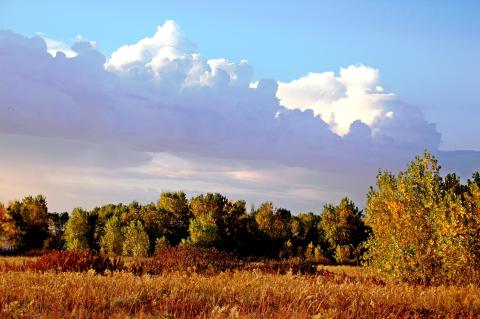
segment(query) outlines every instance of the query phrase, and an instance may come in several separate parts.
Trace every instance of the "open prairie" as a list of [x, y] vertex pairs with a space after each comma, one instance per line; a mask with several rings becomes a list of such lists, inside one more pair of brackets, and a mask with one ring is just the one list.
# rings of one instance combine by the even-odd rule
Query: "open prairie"
[[[346, 266], [325, 266], [322, 271], [312, 275], [267, 273], [259, 270], [238, 270], [207, 274], [201, 274], [191, 271], [171, 271], [156, 275], [135, 275], [127, 271], [96, 274], [93, 270], [85, 272], [61, 272], [1, 271], [0, 276], [0, 317], [5, 318], [205, 318], [415, 318], [435, 317], [440, 318], [480, 317], [480, 287], [474, 284], [462, 287], [450, 286], [431, 287], [416, 285], [385, 283], [375, 279], [366, 268]], [[13, 257], [2, 257], [0, 263], [16, 261]], [[16, 263], [23, 263], [24, 257]]]

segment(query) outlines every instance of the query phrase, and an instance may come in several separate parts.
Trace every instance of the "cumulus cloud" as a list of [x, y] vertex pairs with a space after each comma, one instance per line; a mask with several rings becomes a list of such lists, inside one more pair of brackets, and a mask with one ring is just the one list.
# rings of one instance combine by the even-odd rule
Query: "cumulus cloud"
[[361, 65], [357, 66], [353, 65], [341, 69], [338, 77], [333, 72], [313, 73], [287, 83], [280, 82], [277, 95], [282, 105], [290, 109], [311, 110], [329, 124], [333, 132], [343, 136], [349, 132], [351, 124], [358, 120], [373, 128], [380, 121], [394, 117], [394, 112], [388, 108], [388, 103], [396, 98], [393, 93], [384, 93], [382, 88], [379, 84], [379, 70]]
[[[295, 196], [307, 201], [318, 195], [318, 201], [334, 199], [343, 194], [364, 192], [379, 167], [394, 169], [401, 168], [407, 160], [424, 149], [438, 150], [440, 135], [433, 124], [427, 122], [419, 109], [402, 102], [393, 93], [383, 92], [379, 78], [379, 71], [368, 66], [356, 65], [342, 68], [337, 76], [334, 72], [312, 73], [287, 83], [264, 78], [253, 85], [254, 70], [245, 59], [236, 63], [223, 58], [206, 58], [201, 55], [194, 44], [185, 37], [175, 22], [167, 21], [151, 36], [121, 47], [106, 58], [91, 42], [78, 39], [71, 49], [75, 56], [59, 49], [51, 56], [52, 45], [39, 36], [29, 38], [10, 31], [0, 31], [0, 133], [7, 137], [2, 142], [5, 146], [12, 136], [41, 137], [50, 140], [61, 139], [88, 146], [89, 153], [101, 159], [112, 159], [112, 167], [103, 167], [101, 161], [95, 165], [110, 173], [121, 171], [123, 179], [146, 185], [152, 191], [151, 177], [186, 182], [169, 184], [173, 186], [189, 186], [192, 191], [225, 191], [258, 199], [258, 193], [295, 201]], [[190, 169], [179, 170], [167, 156], [188, 161]], [[22, 154], [10, 144], [9, 149], [16, 154]], [[58, 149], [69, 152], [63, 143]], [[114, 157], [122, 157], [123, 161], [115, 161]], [[281, 183], [279, 175], [288, 179]], [[208, 165], [207, 173], [199, 174]], [[78, 168], [86, 163], [75, 163]], [[271, 185], [282, 185], [281, 189]]]

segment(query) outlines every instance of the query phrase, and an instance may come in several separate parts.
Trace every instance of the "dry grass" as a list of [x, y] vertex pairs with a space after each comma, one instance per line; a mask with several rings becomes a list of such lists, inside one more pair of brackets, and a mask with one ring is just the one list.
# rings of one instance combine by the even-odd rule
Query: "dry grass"
[[16, 256], [1, 256], [0, 259], [0, 264], [8, 263], [9, 264], [15, 265], [19, 265], [23, 264], [28, 261], [33, 261], [37, 259], [38, 257], [17, 256]]
[[108, 317], [121, 318], [129, 317], [146, 318], [338, 318], [465, 317], [480, 317], [480, 286], [456, 287], [432, 287], [386, 284], [375, 282], [365, 269], [354, 267], [328, 267], [336, 275], [328, 277], [318, 276], [265, 274], [253, 271], [242, 271], [222, 273], [211, 276], [182, 272], [172, 272], [157, 276], [136, 276], [130, 273], [115, 273], [102, 276], [91, 273], [50, 273], [10, 272], [0, 273], [0, 318], [104, 318]]

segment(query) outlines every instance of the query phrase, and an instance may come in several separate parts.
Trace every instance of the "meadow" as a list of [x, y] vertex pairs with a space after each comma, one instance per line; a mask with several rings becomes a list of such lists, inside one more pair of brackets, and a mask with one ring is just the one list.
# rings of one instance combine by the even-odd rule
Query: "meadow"
[[[123, 270], [97, 272], [92, 269], [82, 272], [59, 271], [54, 269], [46, 271], [13, 269], [39, 259], [35, 257], [1, 257], [0, 288], [0, 317], [5, 318], [457, 318], [461, 317], [468, 318], [480, 317], [480, 289], [479, 285], [451, 286], [430, 286], [378, 281], [368, 268], [349, 266], [321, 266], [313, 273], [269, 271], [261, 267], [245, 267], [233, 270], [201, 272], [192, 267], [166, 270], [156, 276], [147, 273], [136, 275], [130, 269], [138, 261], [126, 258]], [[149, 262], [148, 257], [140, 262]], [[5, 268], [6, 263], [12, 268]]]

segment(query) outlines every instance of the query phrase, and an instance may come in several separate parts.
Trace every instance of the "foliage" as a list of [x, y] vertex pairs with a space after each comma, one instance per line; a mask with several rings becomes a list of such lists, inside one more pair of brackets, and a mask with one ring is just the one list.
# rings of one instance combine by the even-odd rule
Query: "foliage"
[[129, 226], [125, 230], [125, 238], [123, 244], [123, 254], [128, 256], [139, 257], [144, 257], [148, 255], [150, 244], [148, 236], [143, 227], [142, 223], [139, 221], [132, 221]]
[[425, 152], [424, 157], [416, 157], [405, 172], [400, 172], [397, 177], [388, 172], [380, 172], [377, 177], [377, 189], [372, 188], [368, 194], [366, 219], [373, 232], [373, 237], [366, 243], [369, 250], [366, 259], [369, 265], [387, 277], [415, 283], [434, 284], [461, 282], [468, 282], [475, 276], [474, 257], [471, 245], [472, 236], [465, 222], [472, 219], [475, 209], [468, 205], [466, 210], [460, 195], [456, 194], [456, 187], [446, 186], [440, 175], [440, 167], [433, 156]]
[[266, 202], [261, 205], [255, 213], [255, 219], [259, 230], [263, 236], [267, 245], [266, 254], [277, 257], [279, 251], [285, 242], [287, 242], [290, 235], [290, 228], [291, 214], [288, 210], [281, 208], [275, 208], [271, 202]]
[[65, 237], [66, 245], [67, 249], [89, 249], [90, 236], [92, 232], [89, 221], [89, 216], [88, 212], [80, 208], [75, 208], [72, 213], [66, 225], [65, 230]]
[[13, 218], [6, 209], [4, 205], [0, 202], [0, 243], [7, 247], [15, 247], [18, 237], [19, 231]]
[[65, 244], [64, 235], [66, 223], [68, 222], [69, 217], [68, 213], [64, 212], [65, 213], [48, 213], [48, 227], [49, 235], [43, 244], [43, 248], [49, 250], [60, 250], [65, 248]]
[[37, 258], [32, 261], [24, 261], [23, 264], [9, 264], [4, 265], [4, 271], [25, 271], [44, 272], [48, 271], [63, 272], [85, 272], [93, 269], [97, 273], [102, 273], [107, 270], [112, 271], [123, 270], [123, 263], [121, 259], [112, 259], [102, 254], [92, 254], [86, 250], [68, 250], [66, 251], [53, 251]]
[[209, 247], [214, 247], [219, 241], [218, 231], [218, 227], [215, 221], [212, 213], [206, 213], [202, 215], [197, 215], [196, 218], [191, 221], [189, 228], [190, 237], [188, 239], [187, 243], [192, 246], [208, 248]]
[[122, 254], [124, 238], [122, 227], [120, 221], [117, 216], [113, 216], [106, 222], [105, 229], [103, 237], [101, 239], [101, 251], [108, 254], [118, 255]]
[[163, 192], [157, 202], [157, 209], [165, 214], [167, 225], [162, 226], [166, 231], [164, 235], [172, 245], [177, 245], [184, 238], [188, 236], [189, 223], [191, 218], [193, 217], [189, 209], [189, 205], [185, 193], [180, 191], [178, 192]]
[[40, 194], [36, 196], [28, 196], [19, 201], [17, 200], [10, 202], [6, 208], [2, 204], [0, 208], [0, 220], [1, 224], [0, 231], [0, 238], [3, 238], [11, 246], [19, 250], [24, 251], [42, 248], [44, 240], [46, 240], [49, 234], [49, 222], [46, 198]]
[[360, 244], [368, 238], [368, 229], [365, 225], [361, 211], [356, 207], [352, 201], [347, 198], [343, 198], [337, 206], [331, 205], [325, 205], [319, 225], [325, 240], [328, 245], [326, 252], [329, 256], [334, 258], [337, 263], [341, 264], [358, 262], [357, 257], [354, 252]]
[[156, 239], [155, 244], [155, 254], [156, 254], [161, 250], [165, 248], [170, 247], [170, 245], [167, 239], [163, 236], [161, 237]]

